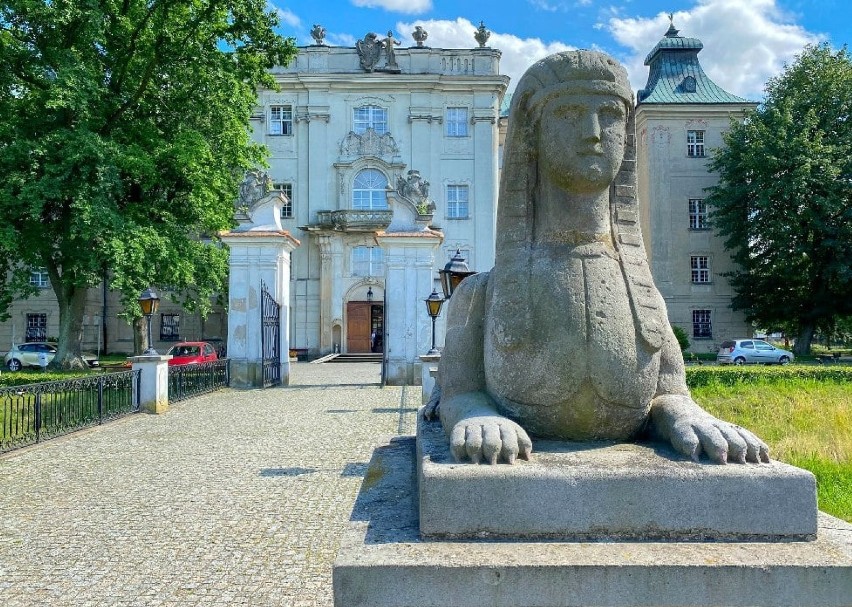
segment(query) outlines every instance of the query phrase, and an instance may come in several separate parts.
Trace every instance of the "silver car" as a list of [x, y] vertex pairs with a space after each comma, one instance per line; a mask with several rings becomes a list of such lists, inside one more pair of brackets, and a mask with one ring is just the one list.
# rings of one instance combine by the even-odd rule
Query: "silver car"
[[[43, 354], [45, 362], [48, 365], [56, 355], [57, 347], [55, 343], [47, 342], [31, 342], [18, 345], [13, 345], [11, 350], [5, 356], [4, 363], [9, 370], [13, 371], [17, 371], [24, 367], [39, 367], [41, 362], [39, 354]], [[82, 357], [90, 367], [95, 367], [99, 366], [99, 362], [96, 356], [83, 352]]]
[[793, 360], [794, 356], [792, 352], [778, 348], [765, 341], [757, 339], [737, 339], [723, 342], [717, 355], [717, 363], [741, 365], [746, 364], [787, 364]]

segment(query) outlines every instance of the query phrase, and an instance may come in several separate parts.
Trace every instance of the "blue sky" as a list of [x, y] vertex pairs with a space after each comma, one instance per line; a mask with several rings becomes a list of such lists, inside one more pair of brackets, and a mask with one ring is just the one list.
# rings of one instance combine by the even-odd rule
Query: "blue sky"
[[837, 49], [850, 41], [852, 30], [852, 3], [845, 0], [610, 0], [299, 0], [269, 0], [282, 19], [281, 34], [295, 37], [300, 46], [313, 43], [309, 33], [313, 24], [322, 24], [327, 30], [327, 44], [349, 47], [369, 32], [384, 33], [391, 29], [404, 46], [415, 45], [410, 35], [416, 25], [422, 25], [428, 33], [427, 46], [462, 49], [477, 45], [472, 36], [481, 19], [492, 33], [488, 45], [502, 50], [501, 71], [511, 76], [513, 85], [531, 63], [551, 53], [574, 48], [591, 48], [605, 51], [626, 64], [634, 89], [643, 88], [648, 74], [642, 60], [669, 28], [668, 12], [674, 13], [674, 22], [682, 36], [701, 38], [705, 48], [699, 56], [706, 72], [724, 89], [753, 100], [761, 100], [766, 79], [778, 74], [806, 44], [827, 41]]

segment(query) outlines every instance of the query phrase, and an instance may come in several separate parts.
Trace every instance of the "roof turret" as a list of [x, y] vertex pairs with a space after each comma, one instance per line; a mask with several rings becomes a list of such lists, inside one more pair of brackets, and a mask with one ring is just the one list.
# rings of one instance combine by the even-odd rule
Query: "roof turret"
[[638, 104], [735, 103], [750, 103], [745, 99], [729, 93], [717, 85], [704, 73], [697, 56], [704, 46], [699, 39], [682, 37], [672, 22], [667, 32], [645, 59], [645, 65], [650, 67], [648, 80], [645, 88], [638, 92]]

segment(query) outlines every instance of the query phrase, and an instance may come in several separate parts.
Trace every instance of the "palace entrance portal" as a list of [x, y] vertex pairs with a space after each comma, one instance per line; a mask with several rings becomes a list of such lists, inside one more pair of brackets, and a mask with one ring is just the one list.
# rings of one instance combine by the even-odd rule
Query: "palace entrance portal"
[[356, 301], [347, 302], [347, 353], [383, 353], [384, 320], [383, 315], [384, 310], [382, 303]]

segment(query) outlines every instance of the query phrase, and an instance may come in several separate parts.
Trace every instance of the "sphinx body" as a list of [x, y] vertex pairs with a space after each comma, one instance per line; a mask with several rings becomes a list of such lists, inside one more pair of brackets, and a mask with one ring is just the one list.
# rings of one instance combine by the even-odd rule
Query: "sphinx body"
[[440, 416], [457, 460], [513, 462], [516, 457], [529, 457], [533, 446], [528, 435], [570, 440], [630, 440], [646, 430], [671, 443], [680, 452], [696, 459], [703, 453], [716, 462], [768, 461], [767, 446], [750, 432], [709, 415], [690, 398], [679, 348], [668, 322], [664, 301], [654, 285], [640, 235], [636, 209], [631, 93], [624, 69], [608, 56], [592, 51], [572, 51], [551, 56], [532, 66], [519, 83], [511, 106], [498, 211], [497, 256], [493, 270], [464, 280], [449, 302], [446, 343], [439, 368]]

